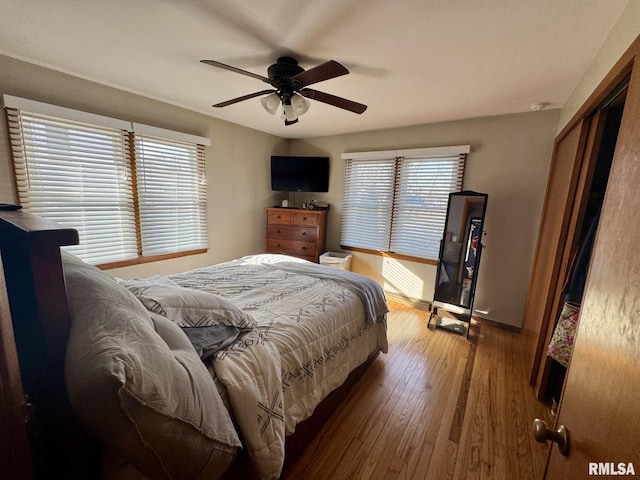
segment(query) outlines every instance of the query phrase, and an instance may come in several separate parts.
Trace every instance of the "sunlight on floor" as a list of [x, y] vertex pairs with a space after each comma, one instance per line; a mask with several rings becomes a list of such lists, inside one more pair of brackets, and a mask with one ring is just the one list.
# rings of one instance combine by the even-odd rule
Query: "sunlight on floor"
[[412, 344], [415, 340], [423, 335], [422, 329], [426, 329], [430, 312], [416, 309], [404, 304], [396, 302], [388, 302], [389, 308], [393, 311], [395, 315], [402, 315], [402, 322], [395, 325], [390, 325], [387, 333], [389, 341], [389, 345], [390, 351], [395, 349], [399, 344], [404, 346]]

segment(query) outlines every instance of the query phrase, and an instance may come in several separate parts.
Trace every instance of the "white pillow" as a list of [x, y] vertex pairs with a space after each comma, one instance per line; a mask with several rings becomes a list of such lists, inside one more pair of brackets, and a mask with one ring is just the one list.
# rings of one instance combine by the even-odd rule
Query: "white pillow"
[[225, 298], [215, 294], [183, 287], [160, 280], [149, 279], [145, 280], [139, 280], [119, 279], [118, 282], [126, 287], [137, 297], [148, 310], [162, 315], [183, 327], [197, 327], [213, 325], [222, 325], [244, 329], [255, 328], [256, 320], [250, 315]]
[[68, 392], [73, 407], [82, 423], [100, 441], [126, 459], [143, 474], [154, 479], [206, 479], [219, 477], [242, 447], [230, 417], [206, 368], [180, 328], [162, 316], [150, 314], [131, 293], [107, 274], [65, 253], [63, 263], [72, 322], [66, 357], [65, 373]]

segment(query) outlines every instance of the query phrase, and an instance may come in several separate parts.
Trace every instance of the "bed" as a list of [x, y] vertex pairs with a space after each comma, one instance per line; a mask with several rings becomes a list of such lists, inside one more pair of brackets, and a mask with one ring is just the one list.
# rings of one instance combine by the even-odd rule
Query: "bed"
[[67, 478], [135, 478], [143, 475], [153, 478], [247, 478], [277, 478], [291, 464], [379, 351], [386, 352], [386, 306], [380, 286], [365, 277], [282, 255], [254, 255], [185, 273], [140, 279], [116, 279], [66, 253], [60, 253], [59, 246], [77, 242], [77, 233], [22, 212], [1, 212], [0, 243], [23, 387], [35, 408], [31, 437], [38, 439], [32, 447], [36, 472], [63, 474]]

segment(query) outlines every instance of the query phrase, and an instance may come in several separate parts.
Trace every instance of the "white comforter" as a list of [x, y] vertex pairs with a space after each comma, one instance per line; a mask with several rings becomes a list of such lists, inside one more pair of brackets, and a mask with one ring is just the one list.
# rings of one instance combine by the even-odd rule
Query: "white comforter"
[[258, 326], [243, 335], [233, 344], [217, 353], [212, 364], [216, 374], [227, 390], [235, 418], [255, 469], [262, 478], [277, 478], [282, 468], [284, 457], [285, 434], [294, 432], [296, 424], [310, 416], [319, 402], [342, 383], [353, 369], [364, 362], [373, 351], [387, 351], [386, 328], [386, 307], [382, 290], [375, 282], [355, 274], [280, 255], [257, 255], [168, 277], [174, 284], [223, 296], [254, 317]]

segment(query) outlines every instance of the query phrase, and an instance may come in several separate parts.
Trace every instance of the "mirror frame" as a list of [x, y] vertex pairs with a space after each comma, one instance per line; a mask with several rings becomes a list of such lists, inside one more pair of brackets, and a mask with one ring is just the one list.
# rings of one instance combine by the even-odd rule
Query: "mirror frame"
[[[440, 247], [436, 273], [436, 281], [434, 287], [433, 307], [442, 308], [451, 312], [471, 316], [473, 309], [474, 300], [482, 249], [482, 237], [484, 233], [484, 226], [486, 211], [488, 200], [488, 194], [465, 190], [466, 191], [454, 192], [449, 194], [446, 217], [442, 237], [440, 241]], [[443, 258], [447, 232], [447, 228], [453, 199], [457, 197], [465, 197], [482, 199], [483, 203], [482, 213], [480, 217], [465, 214], [465, 220], [469, 225], [466, 229], [470, 229], [473, 220], [479, 219], [480, 223], [478, 227], [480, 230], [479, 240], [476, 249], [474, 265], [474, 273], [471, 280], [468, 305], [461, 301], [452, 303], [450, 295], [446, 297], [442, 296], [442, 292], [438, 292], [438, 284], [443, 266]], [[469, 248], [468, 243], [465, 248], [467, 252]]]

